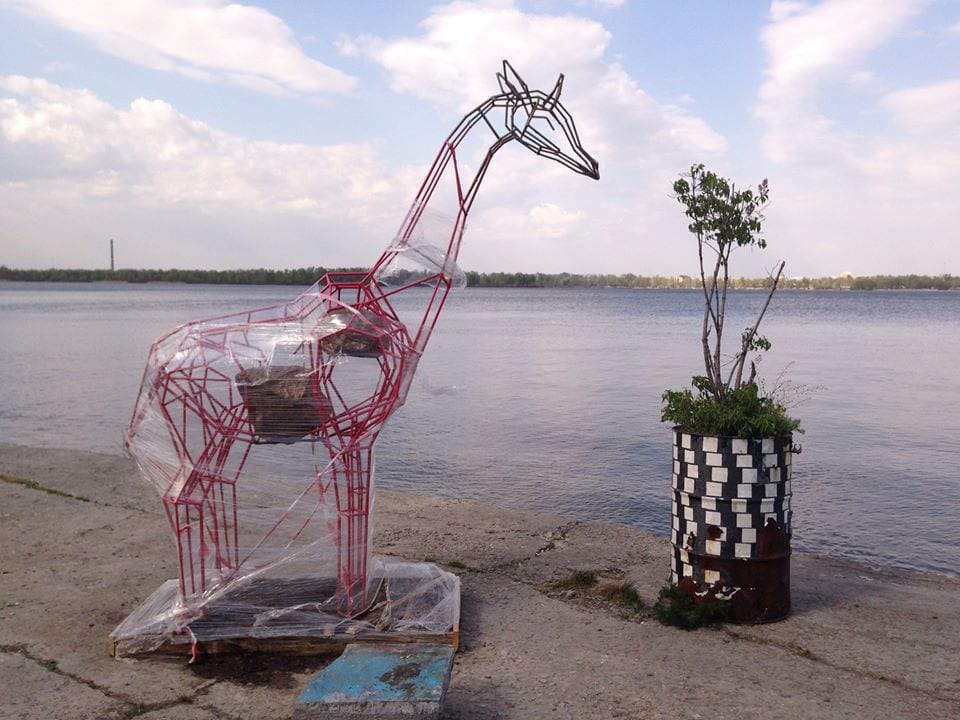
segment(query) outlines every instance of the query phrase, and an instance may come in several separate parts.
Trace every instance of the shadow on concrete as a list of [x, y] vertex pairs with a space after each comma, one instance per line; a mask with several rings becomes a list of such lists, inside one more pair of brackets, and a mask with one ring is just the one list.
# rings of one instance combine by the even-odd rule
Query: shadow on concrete
[[299, 686], [295, 675], [318, 672], [335, 659], [331, 656], [287, 656], [265, 653], [239, 653], [233, 654], [202, 656], [189, 667], [191, 672], [198, 677], [222, 681], [228, 681], [235, 684], [284, 689], [293, 689]]

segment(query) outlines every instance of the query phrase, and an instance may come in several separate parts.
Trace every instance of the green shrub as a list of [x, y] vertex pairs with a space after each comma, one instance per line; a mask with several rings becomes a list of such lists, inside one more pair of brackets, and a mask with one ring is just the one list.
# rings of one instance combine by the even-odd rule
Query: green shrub
[[670, 584], [660, 589], [657, 602], [653, 606], [654, 617], [663, 624], [674, 626], [686, 630], [692, 630], [726, 621], [730, 614], [729, 601], [720, 600], [709, 594], [702, 598], [696, 598], [676, 585]]
[[702, 387], [707, 378], [698, 376], [691, 384], [700, 391], [695, 395], [690, 389], [665, 391], [662, 396], [663, 402], [661, 420], [672, 423], [687, 432], [703, 435], [726, 437], [783, 437], [799, 430], [800, 421], [788, 416], [785, 407], [772, 398], [760, 396], [756, 385], [752, 384], [729, 390], [720, 400]]

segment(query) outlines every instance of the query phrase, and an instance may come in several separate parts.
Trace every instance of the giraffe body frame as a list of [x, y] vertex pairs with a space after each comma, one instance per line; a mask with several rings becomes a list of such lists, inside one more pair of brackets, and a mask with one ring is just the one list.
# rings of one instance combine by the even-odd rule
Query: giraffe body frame
[[[450, 290], [465, 280], [456, 264], [466, 220], [494, 154], [512, 140], [587, 177], [598, 178], [597, 163], [582, 147], [571, 117], [559, 101], [563, 75], [550, 93], [529, 89], [505, 60], [498, 93], [467, 114], [443, 143], [393, 241], [368, 272], [327, 274], [291, 302], [181, 325], [152, 345], [126, 441], [143, 474], [158, 491], [177, 544], [180, 606], [187, 615], [202, 615], [204, 605], [244, 579], [276, 573], [324, 574], [324, 562], [336, 567], [336, 594], [327, 601], [344, 618], [361, 614], [373, 601], [368, 587], [375, 442], [387, 419], [404, 402], [418, 364]], [[423, 238], [424, 215], [437, 186], [446, 175], [455, 189], [457, 213], [439, 247]], [[456, 149], [473, 129], [490, 130], [494, 139], [475, 174], [464, 177]], [[417, 272], [395, 273], [403, 263], [416, 265]]]

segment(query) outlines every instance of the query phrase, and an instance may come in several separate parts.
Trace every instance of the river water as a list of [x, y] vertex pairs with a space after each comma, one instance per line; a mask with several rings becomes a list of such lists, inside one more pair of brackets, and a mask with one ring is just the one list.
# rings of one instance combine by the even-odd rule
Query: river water
[[[392, 418], [378, 443], [377, 480], [379, 487], [482, 500], [490, 503], [631, 525], [666, 535], [670, 524], [671, 441], [669, 428], [658, 421], [661, 391], [684, 386], [700, 368], [700, 300], [696, 292], [574, 288], [570, 289], [466, 289], [450, 295], [405, 406]], [[805, 428], [794, 476], [794, 548], [870, 563], [954, 574], [960, 571], [960, 292], [786, 292], [773, 299], [762, 330], [774, 345], [759, 367], [768, 387], [782, 375], [798, 404], [793, 409]], [[290, 300], [298, 290], [286, 287], [37, 283], [0, 282], [0, 441], [123, 454], [122, 441], [151, 341], [177, 323]], [[735, 337], [762, 300], [761, 293], [733, 293], [730, 326]]]

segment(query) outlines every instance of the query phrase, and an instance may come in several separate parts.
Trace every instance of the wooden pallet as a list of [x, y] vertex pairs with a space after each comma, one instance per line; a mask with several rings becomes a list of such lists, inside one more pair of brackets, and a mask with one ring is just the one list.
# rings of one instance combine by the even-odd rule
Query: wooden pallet
[[[255, 652], [288, 655], [337, 655], [350, 643], [426, 643], [459, 645], [459, 590], [451, 630], [441, 633], [411, 629], [391, 630], [389, 618], [385, 618], [380, 603], [385, 598], [383, 588], [371, 604], [374, 609], [348, 622], [330, 612], [325, 618], [314, 610], [318, 598], [330, 598], [334, 591], [334, 580], [300, 579], [254, 579], [204, 607], [204, 616], [191, 621], [182, 632], [173, 633], [161, 623], [149, 624], [150, 610], [172, 601], [177, 591], [176, 581], [169, 581], [163, 585], [122, 623], [108, 638], [108, 653], [115, 658], [179, 657]], [[303, 605], [312, 606], [302, 611], [289, 611], [267, 625], [256, 625], [257, 619], [270, 610], [294, 608]], [[147, 627], [133, 632], [127, 628]]]

